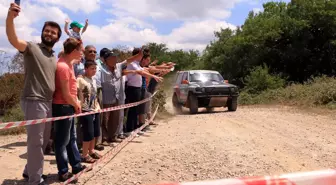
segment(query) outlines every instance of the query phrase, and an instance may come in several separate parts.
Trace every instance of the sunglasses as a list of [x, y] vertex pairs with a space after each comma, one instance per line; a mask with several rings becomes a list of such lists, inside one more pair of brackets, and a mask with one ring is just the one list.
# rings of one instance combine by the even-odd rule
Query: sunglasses
[[98, 52], [94, 50], [91, 50], [87, 52], [91, 54], [92, 53], [96, 54]]

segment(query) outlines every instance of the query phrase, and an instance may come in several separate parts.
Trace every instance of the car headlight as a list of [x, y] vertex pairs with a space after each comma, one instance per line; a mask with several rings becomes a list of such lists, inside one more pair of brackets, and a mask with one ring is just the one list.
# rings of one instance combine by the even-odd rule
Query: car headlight
[[230, 90], [231, 92], [235, 92], [236, 90], [236, 88], [235, 87], [231, 87]]

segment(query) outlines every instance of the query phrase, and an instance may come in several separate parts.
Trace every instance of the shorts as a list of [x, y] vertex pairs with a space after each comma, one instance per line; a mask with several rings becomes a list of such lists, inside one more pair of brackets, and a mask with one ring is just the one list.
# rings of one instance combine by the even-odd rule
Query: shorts
[[[139, 104], [138, 107], [138, 115], [141, 115], [146, 113], [145, 110], [145, 103], [141, 103], [143, 104]], [[141, 88], [141, 92], [140, 101], [145, 99], [145, 95], [147, 91], [146, 90], [145, 88]]]
[[79, 117], [79, 123], [82, 124], [82, 131], [83, 141], [86, 142], [92, 141], [95, 138], [100, 136], [100, 115], [98, 112], [97, 114], [93, 114]]

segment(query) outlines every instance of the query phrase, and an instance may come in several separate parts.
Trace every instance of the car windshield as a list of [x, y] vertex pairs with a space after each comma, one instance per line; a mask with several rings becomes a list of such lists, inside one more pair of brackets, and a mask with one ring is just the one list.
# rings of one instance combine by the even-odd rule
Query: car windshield
[[198, 82], [215, 81], [224, 81], [223, 77], [220, 74], [216, 73], [205, 73], [195, 72], [190, 74], [190, 81], [193, 82]]

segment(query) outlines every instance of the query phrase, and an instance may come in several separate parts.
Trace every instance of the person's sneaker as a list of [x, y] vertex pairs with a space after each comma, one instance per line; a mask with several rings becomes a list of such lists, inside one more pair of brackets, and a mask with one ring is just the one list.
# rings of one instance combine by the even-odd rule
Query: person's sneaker
[[126, 139], [126, 137], [122, 134], [118, 136], [118, 138], [124, 140], [122, 139]]
[[58, 175], [58, 177], [59, 181], [64, 182], [73, 177], [73, 176], [74, 175], [69, 172], [66, 173], [62, 175]]
[[111, 146], [109, 145], [111, 144], [106, 141], [105, 141], [101, 144], [104, 146]]
[[115, 138], [111, 141], [114, 143], [118, 143], [122, 142], [122, 140], [118, 138]]
[[140, 131], [136, 134], [139, 135], [143, 135], [146, 134], [142, 131]]
[[128, 137], [132, 134], [129, 132], [125, 133], [124, 132], [124, 136]]
[[81, 172], [87, 168], [85, 165], [83, 165], [78, 169], [73, 169], [72, 174], [76, 174], [75, 175]]
[[100, 145], [96, 145], [95, 148], [95, 150], [102, 151], [104, 150], [104, 146]]
[[[28, 175], [23, 173], [22, 175], [24, 179], [25, 179], [29, 180], [29, 176]], [[45, 180], [49, 177], [47, 175], [43, 175], [41, 176], [43, 180]]]
[[151, 130], [149, 126], [147, 126], [145, 127], [144, 128], [142, 131], [144, 132], [149, 131]]

